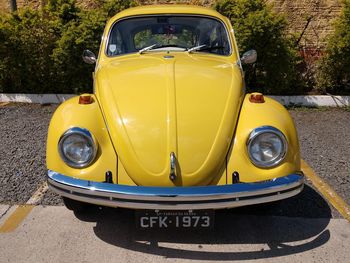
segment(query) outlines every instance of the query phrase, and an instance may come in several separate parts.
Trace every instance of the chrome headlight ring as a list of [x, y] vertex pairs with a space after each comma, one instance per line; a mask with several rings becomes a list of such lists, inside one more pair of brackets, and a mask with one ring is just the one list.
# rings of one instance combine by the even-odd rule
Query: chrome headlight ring
[[282, 132], [276, 128], [271, 126], [262, 126], [255, 129], [251, 132], [249, 137], [247, 141], [247, 149], [249, 157], [252, 163], [256, 166], [260, 168], [271, 168], [276, 166], [280, 164], [284, 159], [287, 153], [288, 149], [288, 144], [286, 138]]
[[[96, 141], [92, 134], [86, 129], [78, 127], [74, 127], [67, 130], [60, 138], [58, 145], [58, 149], [61, 159], [69, 166], [73, 168], [82, 168], [86, 167], [91, 164], [94, 160], [97, 154], [97, 150], [98, 146]], [[80, 161], [79, 158], [73, 157], [80, 157]]]

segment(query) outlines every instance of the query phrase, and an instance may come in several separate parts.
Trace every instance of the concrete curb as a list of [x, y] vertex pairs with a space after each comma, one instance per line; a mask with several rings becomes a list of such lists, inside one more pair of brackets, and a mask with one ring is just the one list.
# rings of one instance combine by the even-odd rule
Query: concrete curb
[[[268, 96], [278, 101], [282, 104], [286, 106], [294, 106], [317, 107], [323, 106], [334, 107], [341, 107], [350, 105], [350, 96], [343, 96], [321, 95], [316, 95], [312, 96]], [[61, 103], [70, 98], [77, 95], [71, 94], [16, 94], [0, 93], [0, 102], [23, 102], [28, 103], [51, 104], [49, 103], [56, 104]]]
[[302, 96], [268, 96], [278, 101], [282, 104], [286, 106], [295, 106], [316, 107], [324, 106], [333, 107], [340, 107], [349, 106], [350, 104], [350, 96], [344, 96], [322, 95], [304, 96], [300, 95]]
[[63, 102], [72, 97], [77, 96], [73, 94], [18, 94], [0, 93], [0, 102], [16, 102], [29, 103], [50, 104], [58, 104]]

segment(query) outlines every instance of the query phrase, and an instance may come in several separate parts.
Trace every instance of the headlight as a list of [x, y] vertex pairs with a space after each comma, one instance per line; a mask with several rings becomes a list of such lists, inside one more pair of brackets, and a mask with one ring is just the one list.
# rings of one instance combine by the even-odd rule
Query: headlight
[[282, 162], [287, 152], [287, 142], [285, 137], [282, 132], [275, 128], [270, 126], [263, 126], [253, 130], [250, 135], [247, 144], [248, 153], [251, 160], [254, 165], [258, 167], [267, 168], [273, 167], [277, 165]]
[[60, 155], [64, 162], [68, 165], [74, 168], [82, 168], [88, 166], [95, 158], [97, 151], [97, 145], [93, 137], [89, 131], [81, 128], [76, 127], [68, 130], [62, 135], [59, 141], [58, 147]]

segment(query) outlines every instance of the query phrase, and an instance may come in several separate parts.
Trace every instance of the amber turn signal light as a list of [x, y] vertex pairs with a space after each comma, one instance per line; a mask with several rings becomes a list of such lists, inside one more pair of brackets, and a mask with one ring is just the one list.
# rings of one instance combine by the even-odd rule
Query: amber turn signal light
[[252, 93], [249, 98], [249, 101], [253, 103], [263, 103], [265, 102], [263, 94], [259, 93]]
[[93, 103], [93, 98], [89, 95], [81, 95], [79, 98], [79, 104], [89, 104]]

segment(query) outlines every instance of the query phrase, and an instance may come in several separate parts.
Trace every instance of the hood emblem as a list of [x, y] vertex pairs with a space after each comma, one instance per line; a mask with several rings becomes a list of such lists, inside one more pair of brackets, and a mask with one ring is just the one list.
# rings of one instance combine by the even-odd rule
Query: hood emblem
[[170, 173], [169, 177], [171, 181], [174, 181], [176, 178], [176, 158], [174, 152], [171, 152], [170, 157]]

